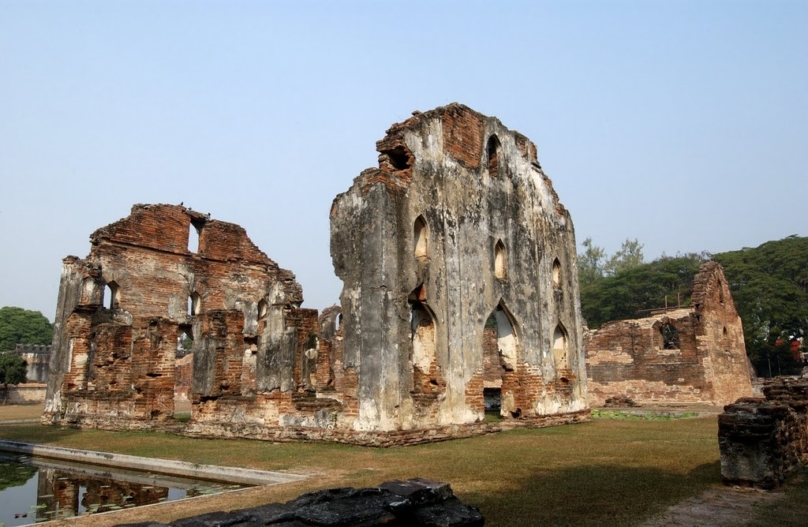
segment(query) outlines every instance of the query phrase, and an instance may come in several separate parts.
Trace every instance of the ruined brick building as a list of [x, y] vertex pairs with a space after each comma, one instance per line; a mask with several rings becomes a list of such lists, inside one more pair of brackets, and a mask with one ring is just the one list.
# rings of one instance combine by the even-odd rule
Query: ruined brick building
[[378, 145], [379, 167], [363, 171], [349, 191], [336, 197], [331, 212], [331, 250], [336, 272], [345, 284], [342, 293], [344, 366], [359, 371], [357, 428], [391, 430], [480, 421], [483, 415], [485, 389], [500, 401], [502, 416], [530, 419], [585, 410], [585, 374], [575, 260], [576, 250], [572, 221], [537, 162], [535, 145], [524, 136], [464, 106], [454, 104], [415, 116], [390, 128]]
[[[178, 205], [134, 205], [131, 215], [91, 234], [92, 250], [87, 258], [68, 257], [64, 259], [54, 331], [53, 352], [44, 421], [110, 428], [136, 428], [157, 426], [173, 416], [176, 358], [179, 339], [184, 335], [193, 339], [195, 404], [200, 408], [222, 399], [290, 389], [294, 358], [301, 348], [314, 345], [317, 310], [299, 309], [303, 294], [292, 273], [281, 269], [252, 243], [241, 226], [214, 220]], [[196, 248], [188, 243], [197, 237]]]
[[664, 311], [646, 318], [609, 322], [597, 330], [588, 331], [585, 336], [586, 359], [589, 379], [588, 386], [590, 399], [593, 405], [602, 405], [608, 398], [625, 397], [642, 404], [691, 403], [718, 405], [730, 404], [739, 398], [753, 396], [750, 369], [746, 353], [741, 320], [736, 310], [721, 265], [711, 261], [702, 265], [694, 280], [694, 287], [690, 307]]
[[[422, 442], [482, 433], [492, 428], [484, 420], [486, 401], [510, 423], [545, 425], [587, 419], [586, 384], [572, 221], [537, 162], [535, 145], [520, 134], [464, 106], [455, 104], [422, 113], [392, 127], [378, 144], [379, 167], [366, 170], [334, 201], [331, 212], [331, 253], [336, 273], [344, 282], [340, 306], [322, 312], [301, 308], [302, 290], [293, 277], [255, 247], [241, 228], [174, 205], [135, 205], [130, 216], [95, 232], [89, 257], [64, 259], [44, 422], [119, 429], [161, 427], [172, 421], [175, 391], [189, 394], [193, 415], [184, 432], [193, 436], [244, 437], [274, 440], [328, 440], [380, 445]], [[194, 341], [191, 383], [179, 382], [176, 368], [178, 344], [185, 334]]]

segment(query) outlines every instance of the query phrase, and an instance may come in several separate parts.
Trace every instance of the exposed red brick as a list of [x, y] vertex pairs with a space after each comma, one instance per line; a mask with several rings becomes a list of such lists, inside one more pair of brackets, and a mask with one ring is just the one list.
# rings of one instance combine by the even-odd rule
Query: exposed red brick
[[[701, 268], [695, 280], [691, 307], [670, 310], [647, 318], [606, 323], [598, 330], [589, 331], [585, 336], [589, 394], [593, 404], [601, 405], [611, 397], [627, 397], [637, 403], [647, 404], [670, 403], [700, 403], [722, 405], [752, 395], [750, 373], [743, 337], [743, 329], [720, 265], [714, 262], [707, 262]], [[666, 326], [678, 332], [678, 344], [665, 347], [662, 332]]]

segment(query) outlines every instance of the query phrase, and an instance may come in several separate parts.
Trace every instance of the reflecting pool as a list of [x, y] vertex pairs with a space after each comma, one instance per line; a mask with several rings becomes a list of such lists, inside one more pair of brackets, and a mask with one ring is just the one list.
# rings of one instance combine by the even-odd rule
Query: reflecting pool
[[117, 469], [0, 452], [0, 524], [8, 527], [24, 525], [77, 515], [97, 513], [175, 500], [207, 494], [213, 494], [245, 487], [240, 485], [188, 479], [143, 472]]

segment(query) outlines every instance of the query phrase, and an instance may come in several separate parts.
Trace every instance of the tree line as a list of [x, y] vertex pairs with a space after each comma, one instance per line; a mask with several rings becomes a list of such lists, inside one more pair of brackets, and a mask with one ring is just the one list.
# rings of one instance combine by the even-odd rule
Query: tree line
[[26, 363], [19, 355], [7, 352], [14, 350], [17, 344], [52, 344], [53, 327], [49, 320], [40, 312], [27, 310], [17, 307], [8, 306], [0, 308], [0, 384], [4, 387], [5, 397], [8, 397], [8, 385], [26, 382]]
[[644, 262], [643, 245], [637, 240], [626, 240], [614, 255], [609, 256], [589, 238], [584, 241], [578, 257], [579, 283], [583, 316], [590, 328], [597, 328], [607, 321], [644, 317], [650, 310], [666, 306], [690, 306], [694, 278], [701, 264], [712, 259], [722, 265], [737, 310], [743, 322], [747, 352], [760, 376], [797, 373], [800, 365], [795, 360], [790, 348], [792, 342], [808, 337], [808, 238], [794, 235], [780, 240], [766, 242], [758, 247], [713, 254], [708, 252], [680, 254], [673, 256], [664, 255], [650, 262]]

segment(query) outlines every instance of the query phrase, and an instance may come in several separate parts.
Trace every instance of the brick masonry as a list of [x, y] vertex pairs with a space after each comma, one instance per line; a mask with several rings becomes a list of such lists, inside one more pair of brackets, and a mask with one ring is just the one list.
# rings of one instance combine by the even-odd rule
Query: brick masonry
[[763, 387], [764, 398], [742, 398], [733, 404], [727, 405], [719, 418], [719, 443], [721, 454], [721, 471], [725, 483], [746, 485], [764, 488], [772, 488], [781, 484], [786, 478], [808, 462], [808, 378], [775, 378], [766, 381]]
[[499, 390], [501, 416], [506, 420], [537, 419], [586, 411], [586, 382], [572, 220], [537, 161], [535, 144], [498, 121], [457, 103], [420, 113], [390, 127], [377, 145], [380, 166], [363, 171], [346, 192], [335, 197], [331, 210], [331, 253], [335, 271], [344, 283], [340, 301], [344, 321], [340, 355], [344, 368], [356, 368], [358, 385], [357, 416], [352, 430], [395, 433], [452, 426], [472, 427], [484, 420], [486, 391]]
[[704, 263], [695, 279], [691, 307], [671, 310], [646, 318], [605, 323], [600, 329], [586, 332], [585, 343], [590, 403], [601, 406], [611, 397], [628, 398], [640, 404], [693, 403], [719, 405], [731, 403], [740, 397], [752, 397], [751, 371], [744, 344], [742, 322], [736, 311], [721, 266], [715, 262]]
[[[242, 437], [278, 441], [332, 441], [387, 446], [465, 437], [515, 426], [545, 426], [581, 421], [589, 418], [572, 221], [536, 160], [536, 147], [527, 138], [464, 106], [455, 104], [422, 113], [391, 127], [377, 146], [380, 166], [362, 172], [349, 191], [336, 197], [331, 212], [331, 253], [336, 272], [344, 282], [340, 305], [322, 311], [302, 308], [303, 293], [292, 272], [280, 268], [252, 243], [243, 228], [178, 205], [135, 205], [129, 216], [92, 233], [90, 254], [84, 259], [69, 255], [63, 262], [43, 423], [111, 429], [171, 428], [196, 437]], [[500, 388], [502, 425], [488, 425], [484, 419], [486, 388]], [[175, 397], [191, 401], [191, 420], [185, 427], [173, 420]], [[182, 340], [192, 338], [192, 352], [183, 358]]]

